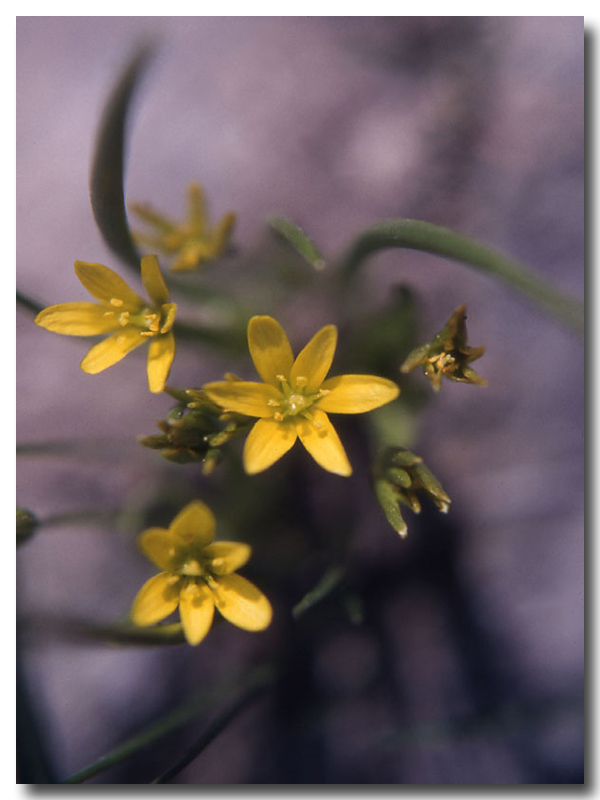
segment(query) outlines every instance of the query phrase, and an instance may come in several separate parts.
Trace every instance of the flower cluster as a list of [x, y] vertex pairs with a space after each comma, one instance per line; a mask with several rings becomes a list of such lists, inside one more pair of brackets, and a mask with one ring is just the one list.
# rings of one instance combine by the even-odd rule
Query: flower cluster
[[[116, 272], [101, 264], [77, 261], [74, 268], [80, 281], [97, 302], [70, 302], [47, 307], [36, 316], [35, 324], [57, 333], [76, 336], [107, 335], [82, 358], [81, 369], [95, 375], [121, 360], [128, 353], [148, 341], [147, 377], [151, 393], [166, 391], [179, 403], [158, 425], [161, 433], [141, 438], [140, 442], [174, 463], [201, 463], [204, 474], [210, 474], [221, 460], [223, 447], [235, 438], [246, 434], [242, 459], [245, 472], [251, 476], [269, 469], [299, 441], [320, 466], [335, 475], [350, 476], [353, 468], [328, 414], [357, 414], [373, 411], [395, 400], [401, 391], [395, 381], [369, 374], [344, 374], [328, 378], [337, 346], [337, 326], [330, 324], [318, 330], [296, 356], [282, 326], [272, 316], [260, 315], [250, 318], [247, 331], [249, 353], [260, 380], [244, 380], [228, 372], [224, 380], [206, 383], [201, 389], [165, 387], [175, 352], [173, 328], [177, 311], [162, 275], [157, 256], [150, 253], [141, 259], [141, 279], [149, 299], [145, 302]], [[216, 521], [209, 507], [195, 499], [178, 514], [168, 528], [148, 528], [138, 538], [140, 550], [162, 571], [147, 581], [134, 600], [130, 618], [136, 626], [153, 627], [178, 609], [186, 641], [194, 646], [204, 639], [212, 624], [215, 608], [235, 626], [254, 631], [264, 630], [271, 622], [272, 606], [259, 589], [236, 572], [250, 559], [251, 547], [241, 542], [214, 542]], [[144, 206], [133, 206], [135, 212], [159, 231], [154, 237], [140, 235], [136, 238], [173, 257], [171, 270], [189, 271], [224, 252], [235, 217], [230, 213], [211, 229], [200, 185], [190, 185], [188, 221], [178, 224]], [[445, 513], [451, 500], [419, 457], [402, 448], [387, 448], [373, 466], [373, 490], [390, 523], [404, 537], [407, 529], [398, 506], [405, 505], [417, 514], [421, 510], [417, 494], [424, 493]], [[469, 366], [485, 349], [466, 346], [466, 308], [461, 305], [435, 339], [412, 352], [401, 367], [403, 373], [421, 365], [438, 392], [443, 378], [483, 385], [485, 381]], [[34, 523], [24, 511], [20, 518], [23, 540], [30, 536]]]

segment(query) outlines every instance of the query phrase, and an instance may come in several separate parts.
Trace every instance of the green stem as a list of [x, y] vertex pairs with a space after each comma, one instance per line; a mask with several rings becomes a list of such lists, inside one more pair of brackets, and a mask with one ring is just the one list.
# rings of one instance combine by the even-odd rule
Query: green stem
[[499, 279], [512, 288], [516, 289], [554, 316], [582, 335], [584, 331], [584, 308], [582, 303], [560, 292], [544, 279], [519, 262], [507, 257], [469, 237], [446, 228], [426, 222], [407, 219], [392, 219], [380, 223], [366, 230], [356, 239], [342, 259], [340, 265], [343, 280], [349, 283], [364, 260], [373, 253], [386, 248], [407, 248], [439, 255], [464, 263]]
[[36, 315], [42, 311], [45, 307], [18, 290], [16, 292], [16, 297], [17, 305], [26, 310]]
[[233, 719], [260, 696], [269, 687], [274, 674], [269, 670], [252, 686], [209, 725], [207, 729], [203, 732], [191, 748], [174, 764], [157, 778], [150, 783], [155, 784], [163, 784], [168, 782], [185, 768], [206, 749], [211, 742], [222, 732]]
[[80, 511], [59, 513], [40, 520], [38, 525], [46, 527], [87, 524], [98, 525], [114, 524], [121, 517], [122, 512], [116, 510], [110, 511]]
[[177, 341], [186, 342], [197, 344], [200, 342], [215, 348], [226, 354], [232, 355], [237, 355], [247, 351], [246, 335], [245, 331], [230, 328], [221, 330], [217, 330], [196, 326], [183, 322], [176, 322], [173, 329]]
[[[66, 784], [82, 783], [110, 768], [117, 765], [135, 753], [160, 739], [169, 733], [179, 728], [199, 714], [207, 710], [214, 698], [215, 693], [229, 690], [232, 683], [231, 679], [210, 689], [206, 689], [193, 695], [183, 704], [163, 717], [145, 730], [131, 738], [122, 745], [106, 754], [96, 761], [62, 782]], [[250, 681], [252, 691], [257, 689], [256, 682], [263, 679], [267, 668], [261, 667], [256, 670]]]
[[97, 459], [102, 457], [113, 459], [121, 455], [124, 449], [131, 446], [130, 442], [119, 440], [104, 440], [100, 439], [78, 440], [58, 440], [51, 441], [34, 442], [16, 445], [16, 455], [23, 456], [70, 455], [78, 456], [87, 455], [91, 458]]

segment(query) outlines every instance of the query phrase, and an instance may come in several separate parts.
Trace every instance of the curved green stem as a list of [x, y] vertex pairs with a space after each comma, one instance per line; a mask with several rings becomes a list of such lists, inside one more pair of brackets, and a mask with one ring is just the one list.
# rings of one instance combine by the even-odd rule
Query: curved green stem
[[507, 257], [469, 237], [446, 228], [428, 222], [406, 219], [392, 219], [380, 223], [366, 230], [356, 239], [339, 263], [343, 282], [349, 283], [365, 259], [377, 251], [392, 247], [418, 250], [446, 257], [466, 264], [499, 279], [512, 288], [519, 291], [555, 317], [582, 335], [584, 331], [584, 308], [582, 303], [558, 291], [544, 279], [516, 260]]

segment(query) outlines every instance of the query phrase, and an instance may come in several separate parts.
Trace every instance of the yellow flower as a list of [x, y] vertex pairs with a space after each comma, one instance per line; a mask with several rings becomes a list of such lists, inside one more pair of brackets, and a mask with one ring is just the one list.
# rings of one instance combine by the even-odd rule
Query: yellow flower
[[168, 529], [155, 527], [145, 530], [138, 538], [139, 547], [148, 558], [163, 571], [146, 582], [134, 600], [131, 613], [132, 623], [143, 627], [152, 625], [164, 619], [179, 607], [183, 631], [189, 644], [196, 645], [205, 638], [212, 624], [215, 606], [228, 621], [245, 630], [256, 631], [265, 629], [271, 623], [272, 609], [268, 600], [251, 582], [234, 573], [247, 562], [252, 550], [247, 544], [232, 542], [214, 542], [215, 519], [209, 508], [201, 501], [194, 501], [186, 506], [174, 519]]
[[131, 205], [131, 210], [157, 230], [156, 234], [152, 235], [136, 232], [135, 237], [137, 241], [169, 256], [176, 256], [170, 268], [174, 271], [193, 271], [205, 261], [218, 258], [225, 252], [235, 220], [235, 215], [229, 212], [213, 227], [209, 223], [204, 196], [200, 184], [193, 183], [188, 186], [188, 213], [187, 220], [180, 224], [155, 211], [149, 205], [137, 204]]
[[295, 359], [286, 333], [276, 320], [268, 316], [255, 316], [249, 321], [248, 332], [249, 351], [257, 371], [264, 382], [226, 381], [207, 384], [202, 388], [211, 400], [226, 410], [259, 418], [250, 432], [245, 444], [243, 459], [246, 473], [254, 474], [267, 469], [290, 449], [298, 438], [321, 467], [344, 477], [350, 475], [352, 470], [344, 449], [326, 413], [361, 413], [375, 409], [395, 399], [399, 393], [399, 387], [389, 380], [369, 375], [344, 375], [325, 379], [332, 363], [337, 341], [337, 328], [330, 324], [317, 332]]
[[151, 301], [150, 305], [137, 295], [117, 273], [100, 264], [77, 261], [75, 265], [76, 274], [83, 285], [101, 303], [75, 302], [53, 305], [40, 312], [34, 321], [37, 325], [60, 334], [79, 336], [90, 336], [108, 333], [112, 334], [91, 348], [80, 364], [81, 369], [88, 374], [96, 374], [116, 363], [137, 347], [149, 341], [147, 372], [150, 391], [156, 393], [163, 391], [173, 359], [175, 346], [172, 330], [176, 313], [176, 304], [169, 302], [170, 294], [164, 282], [156, 255], [148, 255], [141, 259], [141, 273], [142, 281]]

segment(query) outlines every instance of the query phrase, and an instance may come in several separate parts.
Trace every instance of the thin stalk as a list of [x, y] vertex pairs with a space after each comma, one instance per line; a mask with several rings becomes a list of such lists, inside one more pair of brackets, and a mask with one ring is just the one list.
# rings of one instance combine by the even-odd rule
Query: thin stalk
[[426, 222], [407, 219], [391, 219], [378, 224], [366, 230], [355, 240], [340, 262], [341, 279], [347, 286], [365, 259], [374, 253], [387, 248], [406, 248], [436, 254], [468, 265], [493, 276], [520, 292], [557, 319], [561, 321], [583, 336], [584, 330], [584, 307], [582, 303], [554, 288], [551, 284], [521, 263], [490, 248], [469, 237], [446, 228]]
[[220, 715], [209, 726], [201, 735], [190, 749], [174, 764], [157, 778], [150, 783], [154, 784], [163, 784], [168, 782], [177, 775], [198, 757], [219, 734], [247, 707], [256, 700], [268, 687], [272, 678], [271, 674], [268, 681], [264, 679], [256, 685], [252, 686]]
[[[67, 784], [82, 783], [92, 778], [106, 770], [121, 763], [129, 757], [182, 726], [199, 714], [207, 710], [216, 693], [229, 690], [232, 684], [232, 680], [228, 680], [208, 690], [203, 690], [193, 695], [177, 708], [164, 716], [145, 730], [132, 737], [119, 747], [106, 754], [99, 759], [68, 778], [63, 783]], [[264, 667], [258, 667], [250, 681], [252, 690], [256, 691], [257, 687], [254, 682], [260, 679], [265, 680], [265, 671], [272, 672]]]
[[30, 312], [37, 316], [45, 307], [39, 303], [18, 290], [16, 292], [16, 297], [17, 305], [25, 310]]

